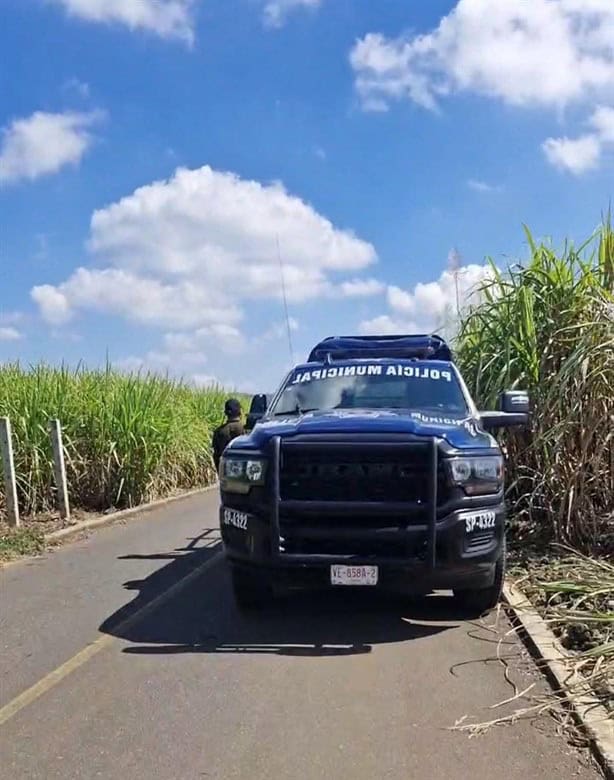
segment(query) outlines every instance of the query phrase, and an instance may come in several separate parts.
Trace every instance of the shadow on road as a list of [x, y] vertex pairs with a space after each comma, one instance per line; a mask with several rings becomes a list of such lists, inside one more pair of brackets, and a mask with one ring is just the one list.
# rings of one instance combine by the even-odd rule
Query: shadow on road
[[[206, 529], [197, 536], [186, 540], [186, 545], [167, 552], [155, 552], [148, 554], [131, 554], [119, 556], [117, 560], [130, 561], [153, 560], [168, 561], [167, 564], [156, 570], [144, 579], [123, 581], [123, 587], [127, 590], [138, 591], [138, 595], [130, 602], [121, 608], [103, 622], [99, 629], [105, 633], [120, 636], [123, 624], [132, 619], [145, 607], [165, 593], [193, 571], [204, 564], [221, 550], [219, 529]], [[185, 591], [177, 596], [180, 600]]]
[[130, 580], [123, 584], [127, 589], [138, 590], [138, 597], [103, 622], [101, 631], [132, 643], [123, 653], [139, 655], [166, 655], [186, 653], [267, 654], [310, 657], [344, 656], [369, 653], [375, 645], [422, 639], [456, 627], [459, 618], [450, 611], [450, 598], [435, 596], [413, 602], [404, 597], [370, 592], [325, 591], [294, 595], [276, 600], [267, 610], [247, 615], [240, 613], [235, 607], [225, 564], [221, 561], [190, 582], [175, 595], [137, 618], [136, 613], [220, 550], [217, 532], [207, 531], [185, 546], [166, 553], [154, 553], [149, 556], [122, 556], [122, 560], [142, 559], [169, 560], [167, 564], [143, 580]]

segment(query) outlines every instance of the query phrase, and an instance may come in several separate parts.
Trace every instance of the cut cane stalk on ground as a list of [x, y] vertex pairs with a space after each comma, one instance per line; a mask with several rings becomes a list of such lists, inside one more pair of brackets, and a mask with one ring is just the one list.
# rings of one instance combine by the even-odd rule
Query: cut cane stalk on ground
[[[614, 234], [608, 219], [595, 236], [579, 249], [567, 244], [559, 255], [547, 244], [537, 244], [527, 231], [530, 261], [503, 274], [493, 268], [493, 277], [482, 286], [480, 303], [465, 315], [456, 347], [462, 369], [480, 406], [490, 408], [502, 386], [529, 390], [533, 404], [531, 430], [506, 432], [501, 439], [507, 455], [510, 517], [509, 536], [517, 553], [511, 573], [571, 655], [565, 694], [580, 701], [588, 692], [596, 694], [607, 708], [607, 719], [614, 718], [614, 568], [611, 562], [614, 555]], [[560, 716], [559, 690], [551, 696], [540, 697], [509, 715], [483, 723], [458, 723], [457, 728], [474, 735], [499, 724], [547, 713]]]
[[614, 719], [614, 564], [604, 560], [594, 560], [587, 556], [565, 550], [561, 556], [547, 562], [533, 560], [511, 570], [515, 583], [528, 597], [535, 608], [551, 629], [569, 655], [569, 689], [580, 696], [588, 692], [594, 693], [606, 708], [610, 718]]

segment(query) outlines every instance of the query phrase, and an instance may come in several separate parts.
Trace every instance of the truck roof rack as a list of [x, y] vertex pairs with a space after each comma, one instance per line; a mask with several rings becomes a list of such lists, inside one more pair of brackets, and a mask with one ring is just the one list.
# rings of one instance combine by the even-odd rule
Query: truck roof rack
[[440, 336], [433, 334], [417, 334], [413, 335], [355, 336], [328, 337], [315, 346], [309, 355], [308, 362], [330, 362], [334, 360], [351, 359], [386, 358], [409, 359], [425, 359], [449, 361], [453, 361], [453, 355], [448, 345]]

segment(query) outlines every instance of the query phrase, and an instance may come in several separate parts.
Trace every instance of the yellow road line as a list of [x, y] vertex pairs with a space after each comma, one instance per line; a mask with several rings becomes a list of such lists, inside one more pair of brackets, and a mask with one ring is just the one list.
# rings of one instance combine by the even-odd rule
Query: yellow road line
[[[105, 634], [84, 648], [0, 709], [0, 727], [23, 709], [35, 701], [104, 649], [116, 641], [117, 637]], [[175, 595], [187, 585], [223, 559], [221, 550], [169, 588], [116, 626], [114, 630], [117, 634], [121, 634]]]

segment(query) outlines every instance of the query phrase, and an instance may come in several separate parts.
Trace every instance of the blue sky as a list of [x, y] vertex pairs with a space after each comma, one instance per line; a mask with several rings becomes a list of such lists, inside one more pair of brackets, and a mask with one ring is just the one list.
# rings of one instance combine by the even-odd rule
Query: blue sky
[[296, 358], [302, 360], [312, 343], [329, 334], [440, 328], [453, 304], [454, 281], [447, 271], [450, 249], [459, 249], [463, 301], [486, 272], [486, 255], [502, 265], [525, 254], [522, 222], [542, 237], [585, 239], [608, 207], [614, 188], [614, 5], [608, 0], [534, 0], [529, 4], [500, 0], [382, 0], [0, 0], [2, 68], [0, 72], [0, 221], [1, 225], [0, 360], [103, 363], [107, 354], [121, 367], [170, 371], [202, 384], [212, 378], [246, 389], [275, 386], [289, 362], [276, 243], [283, 259]]

